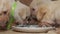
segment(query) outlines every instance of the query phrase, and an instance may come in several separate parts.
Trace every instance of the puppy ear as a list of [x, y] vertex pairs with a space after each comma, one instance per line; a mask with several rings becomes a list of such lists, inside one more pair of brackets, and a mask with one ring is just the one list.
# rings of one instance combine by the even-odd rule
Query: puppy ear
[[39, 6], [38, 8], [37, 15], [37, 19], [40, 20], [43, 18], [47, 11], [48, 10], [46, 6]]

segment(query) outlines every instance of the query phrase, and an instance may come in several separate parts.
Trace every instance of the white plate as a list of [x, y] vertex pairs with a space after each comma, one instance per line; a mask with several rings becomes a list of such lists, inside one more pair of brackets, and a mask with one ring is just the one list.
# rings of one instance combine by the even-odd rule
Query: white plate
[[50, 30], [52, 30], [56, 27], [32, 27], [34, 26], [30, 27], [19, 27], [13, 26], [12, 29], [16, 31], [28, 32], [46, 32]]

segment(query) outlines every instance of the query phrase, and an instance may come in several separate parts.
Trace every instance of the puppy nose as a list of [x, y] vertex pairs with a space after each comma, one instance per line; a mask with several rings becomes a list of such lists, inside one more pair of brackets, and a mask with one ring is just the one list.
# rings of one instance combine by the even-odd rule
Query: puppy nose
[[0, 19], [0, 23], [2, 21], [1, 17]]
[[0, 20], [1, 22], [1, 18]]

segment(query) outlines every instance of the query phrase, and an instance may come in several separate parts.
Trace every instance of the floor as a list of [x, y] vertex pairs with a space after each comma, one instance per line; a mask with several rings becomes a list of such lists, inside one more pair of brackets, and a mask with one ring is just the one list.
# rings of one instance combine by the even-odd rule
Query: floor
[[44, 33], [28, 33], [16, 32], [9, 30], [10, 31], [6, 31], [0, 32], [0, 34], [46, 34]]
[[17, 32], [11, 30], [5, 31], [0, 31], [0, 34], [60, 34], [60, 28], [58, 28], [55, 32], [54, 30], [47, 32], [49, 33], [29, 33]]
[[51, 31], [47, 33], [29, 33], [17, 32], [9, 30], [10, 31], [4, 31], [0, 32], [0, 34], [57, 34], [55, 32]]

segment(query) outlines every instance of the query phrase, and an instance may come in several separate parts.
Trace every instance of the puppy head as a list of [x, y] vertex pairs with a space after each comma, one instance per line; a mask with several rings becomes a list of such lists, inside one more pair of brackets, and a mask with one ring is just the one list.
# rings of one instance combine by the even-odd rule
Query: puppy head
[[0, 3], [0, 26], [3, 27], [5, 26], [7, 21], [9, 20], [9, 16], [10, 8], [9, 2], [6, 0], [1, 0]]

